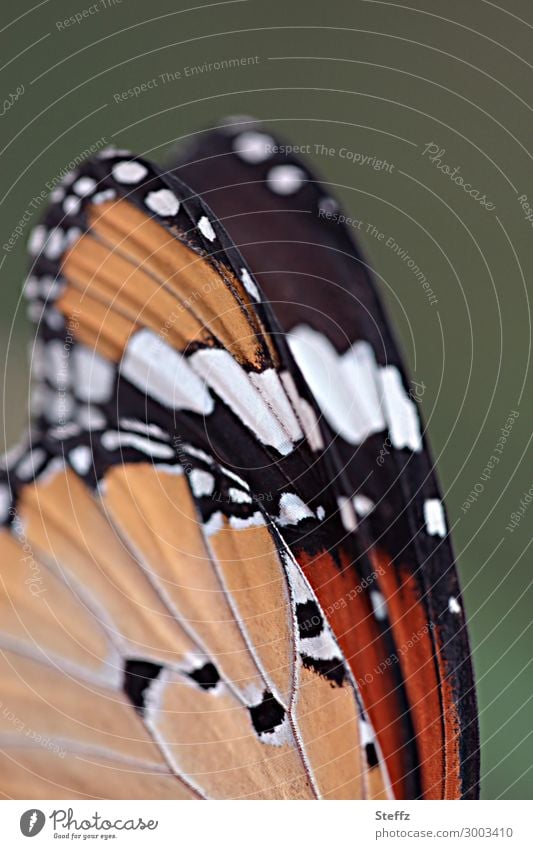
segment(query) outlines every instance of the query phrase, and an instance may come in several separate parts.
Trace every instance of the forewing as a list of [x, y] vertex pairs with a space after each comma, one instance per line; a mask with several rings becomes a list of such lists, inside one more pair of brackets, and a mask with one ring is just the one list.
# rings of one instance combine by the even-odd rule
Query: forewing
[[[474, 684], [463, 608], [444, 509], [413, 386], [408, 380], [370, 269], [354, 239], [355, 230], [343, 225], [342, 209], [305, 163], [283, 152], [283, 142], [252, 119], [239, 119], [204, 135], [174, 160], [175, 172], [188, 182], [214, 210], [252, 269], [262, 291], [270, 301], [294, 355], [320, 407], [345, 474], [338, 479], [340, 497], [355, 507], [359, 537], [380, 576], [380, 596], [375, 597], [378, 619], [388, 615], [416, 736], [423, 794], [427, 797], [477, 796], [479, 752]], [[354, 518], [347, 512], [348, 527]]]

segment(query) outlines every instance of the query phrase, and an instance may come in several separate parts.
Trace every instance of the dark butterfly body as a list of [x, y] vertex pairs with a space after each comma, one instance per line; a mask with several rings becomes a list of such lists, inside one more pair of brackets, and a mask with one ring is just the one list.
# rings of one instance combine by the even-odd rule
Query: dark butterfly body
[[[478, 749], [475, 697], [462, 604], [442, 505], [415, 403], [367, 265], [336, 217], [336, 204], [301, 162], [271, 152], [278, 143], [252, 120], [229, 124], [204, 136], [165, 171], [125, 152], [112, 151], [82, 166], [59, 191], [33, 243], [35, 262], [28, 282], [31, 316], [39, 325], [34, 371], [37, 406], [30, 445], [5, 462], [5, 551], [28, 541], [41, 574], [68, 596], [70, 630], [61, 635], [52, 615], [36, 623], [24, 597], [20, 615], [0, 637], [11, 667], [31, 662], [100, 689], [83, 708], [97, 718], [89, 740], [45, 716], [68, 753], [65, 764], [47, 764], [42, 751], [22, 757], [16, 736], [7, 742], [6, 795], [72, 794], [218, 798], [471, 798], [477, 795]], [[87, 627], [74, 628], [77, 616], [94, 621], [99, 645], [83, 645], [84, 657], [72, 648], [88, 640]], [[80, 753], [94, 764], [94, 774], [81, 778], [76, 768]], [[121, 789], [113, 775], [129, 763], [132, 781]], [[29, 700], [13, 684], [12, 697], [20, 712]], [[129, 724], [120, 746], [116, 741], [123, 712]], [[40, 778], [24, 785], [19, 765]], [[3, 604], [8, 608], [15, 589], [8, 585]], [[100, 788], [99, 761], [109, 784]], [[38, 651], [32, 629], [41, 630]]]

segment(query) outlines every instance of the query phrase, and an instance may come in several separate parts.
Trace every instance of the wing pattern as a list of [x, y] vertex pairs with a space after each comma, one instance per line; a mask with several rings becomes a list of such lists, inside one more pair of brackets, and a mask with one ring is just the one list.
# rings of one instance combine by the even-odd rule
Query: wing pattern
[[[1, 697], [21, 723], [3, 723], [1, 793], [14, 798], [312, 798], [461, 797], [475, 794], [474, 720], [460, 694], [473, 698], [464, 624], [457, 625], [460, 598], [440, 502], [421, 424], [369, 275], [351, 273], [361, 258], [347, 237], [315, 220], [301, 239], [302, 218], [323, 194], [302, 163], [264, 159], [265, 132], [232, 124], [207, 136], [179, 165], [197, 194], [172, 174], [124, 151], [109, 150], [68, 176], [30, 242], [33, 263], [26, 287], [30, 317], [38, 327], [32, 358], [34, 418], [28, 439], [4, 461], [0, 482], [3, 557], [1, 650], [6, 672]], [[331, 265], [322, 279], [323, 251], [318, 250], [313, 282], [295, 304], [294, 291], [311, 262], [299, 249], [323, 238]], [[273, 224], [267, 251], [240, 226], [268, 215]], [[379, 475], [368, 475], [373, 449], [388, 434], [393, 447]], [[333, 321], [344, 341], [331, 334], [326, 311], [330, 280], [340, 280]], [[382, 348], [377, 344], [361, 314], [378, 326]], [[293, 270], [284, 267], [289, 241], [295, 250]], [[324, 383], [324, 366], [336, 375], [332, 387]], [[211, 166], [224, 156], [224, 179]], [[299, 194], [297, 214], [288, 212]]]
[[[293, 490], [276, 497], [273, 510], [267, 511], [251, 484], [205, 452], [213, 435], [238, 421], [245, 447], [274, 468], [275, 477], [289, 490], [292, 470], [316, 453], [319, 430], [310, 404], [302, 424], [296, 408], [304, 403], [293, 380], [290, 399], [278, 374], [279, 351], [227, 259], [202, 262], [206, 249], [173, 211], [171, 232], [146, 215], [139, 221], [138, 207], [105, 189], [89, 195], [91, 175], [80, 173], [70, 184], [83, 195], [79, 207], [63, 198], [34, 240], [32, 316], [45, 326], [39, 338], [45, 370], [35, 374], [43, 404], [35, 410], [36, 426], [23, 453], [7, 459], [2, 486], [6, 508], [5, 549], [15, 566], [20, 544], [31, 549], [43, 590], [61, 607], [33, 616], [34, 596], [20, 600], [8, 585], [2, 598], [16, 620], [2, 647], [18, 677], [29, 659], [38, 668], [36, 688], [44, 707], [39, 727], [64, 758], [39, 771], [43, 755], [37, 743], [22, 759], [19, 734], [6, 735], [5, 752], [18, 768], [5, 771], [4, 795], [17, 795], [25, 769], [30, 774], [23, 795], [40, 794], [100, 796], [99, 769], [132, 774], [124, 793], [185, 798], [358, 798], [387, 796], [388, 788], [379, 748], [350, 671], [316, 599], [280, 530], [311, 511]], [[69, 679], [77, 693], [66, 706], [57, 706], [39, 682], [52, 671]], [[185, 313], [174, 334], [153, 352], [155, 328], [170, 306]], [[109, 202], [128, 204], [125, 225], [140, 241], [112, 231]], [[175, 207], [153, 171], [147, 193], [164, 213]], [[117, 187], [134, 160], [118, 156], [103, 161]], [[156, 237], [156, 258], [147, 273], [135, 251], [147, 253], [142, 239]], [[41, 297], [45, 275], [60, 281], [52, 297]], [[26, 715], [24, 698], [15, 685], [10, 695], [14, 708]], [[312, 611], [313, 638], [302, 629], [302, 611]], [[223, 455], [236, 435], [220, 434]], [[94, 777], [84, 774], [87, 759], [94, 763]], [[167, 269], [185, 269], [177, 283]], [[208, 375], [222, 355], [220, 374]], [[202, 299], [190, 286], [206, 285]], [[108, 270], [119, 254], [125, 265]], [[302, 456], [283, 463], [299, 446]], [[203, 303], [212, 290], [217, 304]], [[101, 161], [88, 169], [101, 175]], [[257, 408], [246, 409], [241, 394]], [[205, 433], [209, 417], [218, 421]], [[121, 724], [124, 711], [132, 728]], [[171, 257], [177, 245], [185, 253]]]

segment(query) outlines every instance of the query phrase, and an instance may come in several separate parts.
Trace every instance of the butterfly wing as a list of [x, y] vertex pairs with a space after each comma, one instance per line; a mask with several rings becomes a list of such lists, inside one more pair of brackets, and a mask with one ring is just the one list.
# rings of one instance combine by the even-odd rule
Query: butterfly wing
[[[251, 798], [382, 797], [389, 791], [379, 748], [352, 674], [319, 603], [297, 560], [288, 529], [312, 517], [311, 538], [327, 537], [310, 505], [327, 483], [326, 462], [315, 462], [322, 443], [314, 412], [299, 374], [290, 375], [291, 357], [277, 342], [268, 306], [249, 298], [249, 270], [200, 202], [187, 199], [187, 189], [140, 159], [113, 153], [88, 164], [69, 179], [34, 240], [32, 310], [55, 334], [40, 333], [46, 370], [35, 377], [44, 395], [58, 395], [57, 414], [50, 416], [47, 402], [36, 411], [37, 424], [26, 449], [7, 462], [1, 486], [6, 508], [2, 544], [17, 574], [17, 544], [28, 547], [45, 589], [54, 587], [57, 604], [65, 597], [65, 623], [56, 609], [35, 617], [7, 584], [2, 604], [15, 609], [13, 630], [1, 634], [3, 652], [14, 672], [15, 683], [8, 696], [13, 712], [40, 737], [22, 758], [18, 728], [6, 731], [4, 751], [13, 768], [6, 771], [4, 795], [46, 795]], [[66, 677], [73, 683], [69, 702], [56, 704], [44, 684]], [[66, 379], [57, 353], [59, 341], [68, 361]], [[43, 296], [46, 276], [60, 284]], [[47, 768], [52, 746], [61, 746], [58, 758]], [[323, 510], [335, 514], [326, 488]], [[113, 790], [121, 772], [132, 778]], [[248, 481], [232, 468], [241, 463]], [[222, 510], [215, 496], [227, 494]], [[82, 772], [88, 760], [95, 771]]]
[[[235, 522], [214, 501], [210, 508], [216, 521], [203, 522], [182, 467], [145, 463], [109, 465], [101, 479], [99, 497], [59, 458], [61, 451], [37, 479], [18, 488], [14, 525], [2, 531], [1, 545], [7, 567], [2, 596], [3, 618], [2, 642], [4, 714], [2, 792], [9, 797], [39, 798], [44, 791], [53, 797], [196, 798], [380, 798], [387, 792], [368, 724], [353, 680], [303, 574], [267, 519]], [[320, 650], [330, 656], [335, 670], [317, 671], [310, 662], [318, 647], [305, 648], [297, 627], [298, 604], [312, 605], [321, 626]], [[211, 462], [209, 472], [196, 466], [196, 476], [216, 475], [226, 492], [234, 482]], [[31, 551], [30, 588], [21, 585], [21, 563], [25, 549]]]
[[[417, 746], [421, 791], [428, 798], [476, 797], [478, 784], [479, 758], [476, 700], [463, 607], [443, 505], [419, 411], [371, 273], [336, 202], [304, 163], [284, 152], [283, 143], [253, 120], [237, 121], [205, 134], [172, 162], [177, 171], [212, 207], [245, 257], [273, 309], [295, 357], [320, 407], [345, 473], [337, 478], [341, 506], [346, 509], [346, 526], [351, 529], [355, 520], [361, 541], [379, 575], [379, 595], [375, 596], [377, 618], [389, 618], [394, 644], [393, 660], [400, 666]], [[374, 719], [383, 740], [383, 751], [391, 764], [398, 741], [396, 734], [385, 740], [376, 709]], [[371, 685], [362, 692], [371, 708], [373, 698]], [[355, 508], [356, 520], [346, 507], [347, 503]]]

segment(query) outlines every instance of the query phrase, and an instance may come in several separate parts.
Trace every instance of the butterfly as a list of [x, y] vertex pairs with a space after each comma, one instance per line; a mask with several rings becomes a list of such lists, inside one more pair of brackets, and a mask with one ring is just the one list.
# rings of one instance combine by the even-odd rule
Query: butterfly
[[125, 150], [107, 149], [66, 177], [51, 195], [50, 208], [29, 239], [31, 266], [24, 290], [36, 331], [31, 353], [33, 414], [27, 438], [3, 460], [0, 481], [2, 579], [0, 640], [2, 728], [0, 791], [7, 798], [317, 799], [415, 799], [474, 798], [478, 795], [479, 751], [475, 690], [464, 611], [443, 505], [419, 412], [371, 272], [343, 220], [339, 204], [310, 170], [255, 119], [237, 116], [200, 135], [162, 168]]

